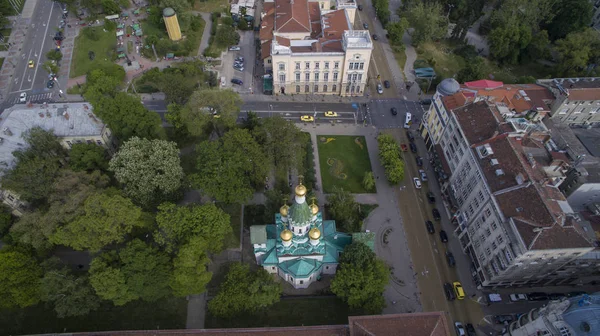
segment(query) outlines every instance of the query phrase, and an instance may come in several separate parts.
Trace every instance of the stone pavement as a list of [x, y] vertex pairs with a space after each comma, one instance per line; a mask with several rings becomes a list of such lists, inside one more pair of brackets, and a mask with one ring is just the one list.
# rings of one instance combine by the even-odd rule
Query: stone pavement
[[186, 321], [186, 329], [204, 329], [205, 318], [206, 310], [206, 292], [198, 295], [192, 295], [188, 296], [187, 318]]
[[[404, 231], [402, 218], [398, 209], [397, 198], [393, 187], [389, 186], [385, 177], [385, 171], [379, 162], [378, 153], [378, 147], [376, 139], [378, 132], [374, 127], [369, 127], [350, 125], [300, 125], [301, 129], [311, 134], [311, 138], [313, 142], [317, 176], [317, 185], [321, 190], [321, 179], [318, 158], [318, 150], [316, 144], [318, 134], [365, 136], [370, 159], [374, 175], [382, 178], [376, 179], [377, 194], [362, 194], [356, 195], [357, 201], [379, 205], [369, 216], [365, 221], [365, 229], [375, 233], [375, 242], [376, 252], [390, 267], [392, 271], [390, 282], [386, 288], [384, 295], [387, 307], [382, 311], [387, 314], [392, 313], [402, 313], [422, 311], [419, 295], [419, 291], [412, 266], [411, 257]], [[319, 203], [323, 204], [325, 196], [317, 192]], [[383, 241], [386, 235], [387, 243]]]

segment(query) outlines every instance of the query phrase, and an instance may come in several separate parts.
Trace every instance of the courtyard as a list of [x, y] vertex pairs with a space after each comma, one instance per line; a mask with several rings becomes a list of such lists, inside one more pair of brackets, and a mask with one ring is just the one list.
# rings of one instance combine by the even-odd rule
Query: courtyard
[[[343, 189], [356, 194], [369, 192], [363, 187], [363, 179], [366, 173], [372, 171], [366, 141], [364, 136], [328, 135], [317, 135], [319, 159], [323, 189], [324, 194], [333, 192], [334, 187], [343, 188]], [[372, 192], [377, 193], [374, 189]]]

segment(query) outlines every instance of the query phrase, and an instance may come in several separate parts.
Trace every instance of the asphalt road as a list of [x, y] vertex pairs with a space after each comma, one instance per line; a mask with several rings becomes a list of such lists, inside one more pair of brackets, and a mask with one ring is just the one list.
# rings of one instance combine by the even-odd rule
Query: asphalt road
[[[401, 99], [389, 99], [387, 100], [373, 100], [368, 104], [369, 110], [373, 125], [379, 128], [396, 128], [403, 127], [405, 120], [405, 116], [407, 112], [412, 113], [413, 120], [422, 118], [424, 111], [424, 107], [419, 102], [409, 101]], [[391, 112], [392, 107], [396, 108], [398, 113], [394, 116]], [[416, 121], [412, 124], [419, 124]]]
[[[55, 85], [53, 89], [47, 89], [48, 74], [41, 66], [46, 60], [45, 54], [56, 47], [53, 39], [59, 24], [62, 19], [62, 9], [59, 4], [49, 0], [39, 0], [33, 14], [29, 28], [27, 32], [25, 40], [21, 49], [21, 58], [16, 66], [15, 79], [10, 90], [7, 102], [11, 105], [18, 102], [19, 93], [26, 92], [30, 101], [35, 102], [42, 102], [52, 100], [53, 97], [58, 95], [59, 88]], [[28, 67], [29, 60], [34, 60], [34, 65], [33, 69]]]

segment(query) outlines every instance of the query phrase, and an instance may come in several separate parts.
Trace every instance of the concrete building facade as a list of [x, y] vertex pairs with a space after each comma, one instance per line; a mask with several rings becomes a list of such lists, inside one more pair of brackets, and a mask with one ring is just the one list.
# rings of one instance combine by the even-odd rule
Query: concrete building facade
[[538, 84], [546, 87], [553, 93], [555, 100], [551, 107], [550, 116], [554, 119], [572, 126], [587, 127], [600, 127], [600, 78], [558, 78], [554, 79], [546, 79], [538, 80]]

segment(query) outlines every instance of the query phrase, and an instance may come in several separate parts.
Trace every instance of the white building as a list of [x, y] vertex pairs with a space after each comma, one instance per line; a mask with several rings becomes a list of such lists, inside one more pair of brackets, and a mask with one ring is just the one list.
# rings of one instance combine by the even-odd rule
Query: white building
[[[273, 93], [278, 94], [322, 94], [348, 96], [363, 95], [368, 79], [368, 72], [373, 44], [368, 30], [354, 30], [357, 5], [352, 1], [338, 0], [335, 4], [327, 0], [316, 1], [304, 0], [277, 0], [273, 1], [265, 1], [259, 37], [261, 42], [261, 55], [265, 69], [273, 71]], [[335, 9], [330, 9], [333, 4]]]
[[[24, 150], [27, 145], [22, 135], [31, 128], [38, 127], [53, 132], [59, 139], [62, 145], [67, 149], [76, 143], [93, 143], [106, 148], [111, 152], [117, 148], [111, 132], [103, 122], [93, 114], [91, 105], [87, 103], [73, 103], [63, 104], [57, 103], [55, 104], [18, 104], [3, 111], [0, 121], [0, 167], [4, 170], [12, 168], [16, 162], [12, 152], [20, 150]], [[3, 202], [11, 207], [17, 215], [24, 206], [16, 194], [7, 190], [2, 190], [0, 196]]]
[[550, 114], [553, 119], [567, 124], [588, 127], [600, 127], [600, 78], [558, 78], [556, 79], [546, 79], [538, 80], [538, 84], [545, 86], [554, 94], [555, 100], [552, 106]]

